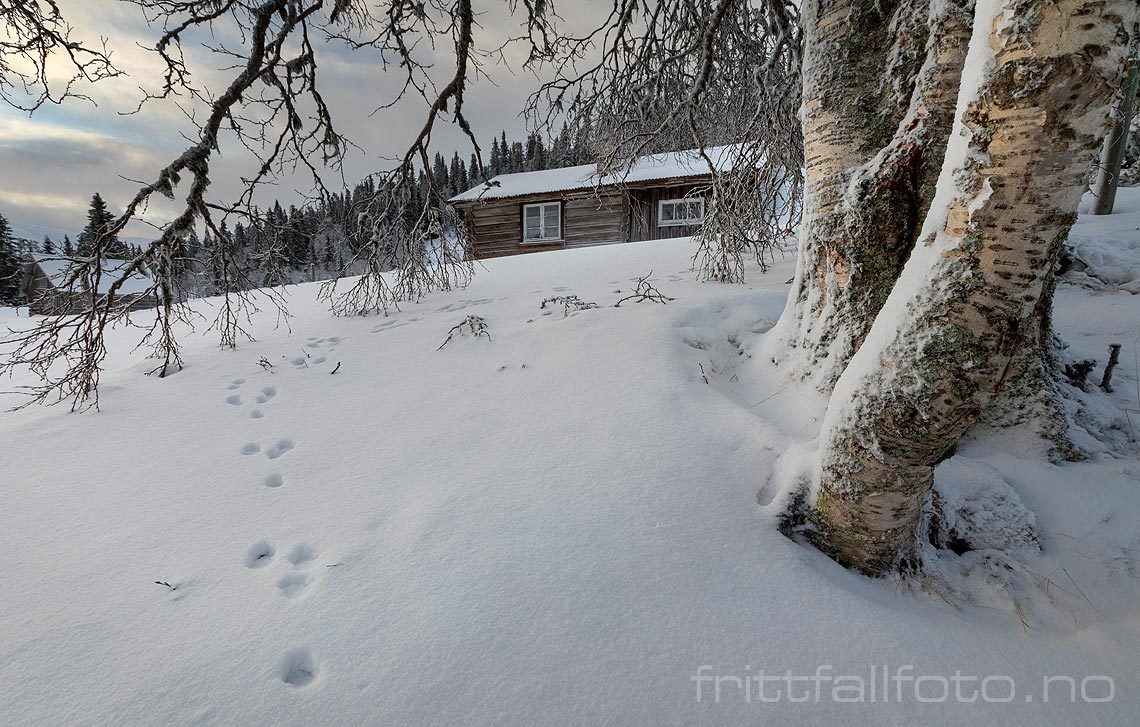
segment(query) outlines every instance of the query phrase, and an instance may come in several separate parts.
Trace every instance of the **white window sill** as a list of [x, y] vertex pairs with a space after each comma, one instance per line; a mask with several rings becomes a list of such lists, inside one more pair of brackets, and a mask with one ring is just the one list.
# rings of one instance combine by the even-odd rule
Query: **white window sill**
[[525, 246], [528, 245], [540, 245], [559, 244], [565, 241], [562, 237], [555, 239], [541, 239], [523, 240], [520, 244]]

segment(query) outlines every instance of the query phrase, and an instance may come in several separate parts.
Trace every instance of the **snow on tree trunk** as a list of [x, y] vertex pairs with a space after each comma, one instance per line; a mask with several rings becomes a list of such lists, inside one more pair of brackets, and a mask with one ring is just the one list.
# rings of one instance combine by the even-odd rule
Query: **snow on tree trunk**
[[1068, 232], [1109, 119], [1109, 106], [1140, 7], [1134, 0], [1055, 0], [979, 0], [945, 162], [916, 247], [864, 342], [836, 384], [823, 426], [819, 481], [813, 513], [822, 546], [838, 560], [870, 574], [882, 573], [912, 552], [936, 464], [945, 458], [1002, 387], [1037, 325], [1035, 313], [1048, 293], [1052, 267]]
[[814, 0], [804, 3], [805, 38], [803, 124], [807, 175], [798, 267], [789, 300], [774, 340], [778, 342], [777, 363], [788, 366], [797, 379], [810, 380], [825, 391], [833, 384], [865, 336], [906, 261], [933, 195], [953, 117], [961, 67], [968, 41], [971, 0], [906, 0], [889, 4], [874, 0]]

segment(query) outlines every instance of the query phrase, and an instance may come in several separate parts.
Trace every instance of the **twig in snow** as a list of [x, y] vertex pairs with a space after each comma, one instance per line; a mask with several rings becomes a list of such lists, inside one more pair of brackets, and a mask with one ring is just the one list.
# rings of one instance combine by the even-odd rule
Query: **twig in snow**
[[548, 304], [561, 304], [564, 308], [564, 317], [567, 317], [571, 311], [580, 311], [599, 307], [596, 303], [583, 301], [578, 295], [570, 295], [568, 296], [556, 296], [544, 299], [540, 305], [540, 309], [545, 309]]
[[153, 582], [157, 585], [161, 585], [167, 587], [172, 591], [176, 591], [176, 587], [165, 581], [157, 581]]
[[1001, 583], [1000, 586], [1007, 594], [1010, 599], [1017, 617], [1023, 629], [1026, 634], [1030, 629], [1030, 625], [1023, 610], [1018, 602], [1010, 592], [1007, 583]]
[[330, 372], [330, 375], [335, 375], [339, 370], [341, 366], [341, 362], [339, 361], [338, 361], [335, 368]]
[[638, 302], [650, 301], [665, 304], [669, 301], [675, 300], [674, 298], [666, 296], [654, 286], [648, 282], [653, 273], [651, 270], [648, 274], [638, 280], [634, 293], [618, 301], [614, 307], [620, 307], [621, 304], [629, 300], [634, 300]]
[[259, 359], [258, 364], [260, 366], [265, 370], [272, 373], [273, 365], [267, 358], [263, 356]]
[[437, 351], [442, 349], [457, 333], [463, 335], [465, 328], [469, 331], [473, 337], [485, 336], [490, 342], [491, 338], [487, 327], [483, 318], [479, 316], [469, 315], [460, 323], [451, 328], [446, 338], [437, 349]]
[[1094, 610], [1099, 611], [1093, 602], [1088, 597], [1073, 578], [1066, 568], [1062, 567], [1062, 571], [1084, 599]]
[[701, 376], [704, 381], [706, 385], [710, 383], [702, 364], [698, 363], [699, 368], [701, 372]]

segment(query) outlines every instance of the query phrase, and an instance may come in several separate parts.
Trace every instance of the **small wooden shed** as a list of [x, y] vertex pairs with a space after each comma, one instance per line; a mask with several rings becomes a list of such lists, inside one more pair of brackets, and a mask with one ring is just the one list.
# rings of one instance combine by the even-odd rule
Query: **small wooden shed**
[[[594, 165], [500, 175], [448, 200], [463, 215], [475, 259], [568, 248], [690, 236], [696, 232], [704, 220], [707, 190], [712, 177], [708, 162], [695, 150], [645, 156], [621, 172], [603, 173]], [[728, 166], [734, 147], [718, 147], [705, 150], [716, 168]]]
[[[31, 314], [52, 315], [80, 312], [88, 306], [91, 299], [90, 290], [85, 280], [76, 275], [73, 259], [56, 255], [30, 254], [25, 257], [22, 287]], [[131, 310], [151, 308], [157, 305], [157, 297], [148, 291], [153, 290], [153, 279], [148, 275], [134, 271], [117, 292], [117, 300]], [[113, 282], [120, 277], [120, 270], [126, 261], [108, 259], [103, 261], [98, 296], [106, 295]]]

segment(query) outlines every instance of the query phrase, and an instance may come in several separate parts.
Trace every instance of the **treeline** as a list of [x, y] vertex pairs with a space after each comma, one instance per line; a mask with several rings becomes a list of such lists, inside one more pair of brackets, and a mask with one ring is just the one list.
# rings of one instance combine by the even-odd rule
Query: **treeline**
[[[373, 228], [372, 211], [385, 208], [374, 179], [369, 177], [352, 188], [307, 205], [284, 207], [278, 200], [265, 210], [255, 209], [251, 219], [218, 229], [221, 234], [192, 232], [185, 240], [174, 270], [183, 297], [204, 297], [244, 287], [261, 287], [327, 279], [356, 273], [351, 261], [367, 242]], [[505, 130], [493, 137], [483, 159], [488, 176], [578, 165], [592, 161], [590, 129], [572, 131], [566, 126], [549, 142], [539, 133], [529, 133], [523, 140], [509, 139]], [[142, 247], [105, 234], [116, 217], [99, 193], [90, 201], [85, 228], [73, 239], [67, 234], [59, 241], [46, 236], [41, 243], [17, 242], [17, 251], [87, 258], [91, 253], [92, 241], [104, 236], [103, 255], [115, 259], [130, 259], [142, 253]], [[428, 203], [443, 205], [447, 199], [484, 181], [473, 152], [465, 163], [456, 150], [449, 157], [435, 153], [429, 174], [421, 169], [406, 204], [401, 206], [412, 217]], [[241, 271], [240, 277], [229, 273], [234, 269]]]
[[[562, 129], [548, 144], [541, 134], [532, 132], [523, 140], [509, 140], [505, 131], [500, 132], [483, 151], [487, 174], [492, 177], [502, 174], [535, 171], [587, 164], [594, 160], [592, 132], [587, 126], [574, 131], [564, 124]], [[471, 153], [465, 165], [458, 153], [454, 151], [449, 161], [443, 154], [435, 153], [432, 166], [432, 176], [441, 190], [450, 198], [485, 181], [479, 172], [475, 154]], [[426, 175], [421, 172], [421, 189], [427, 189]]]

